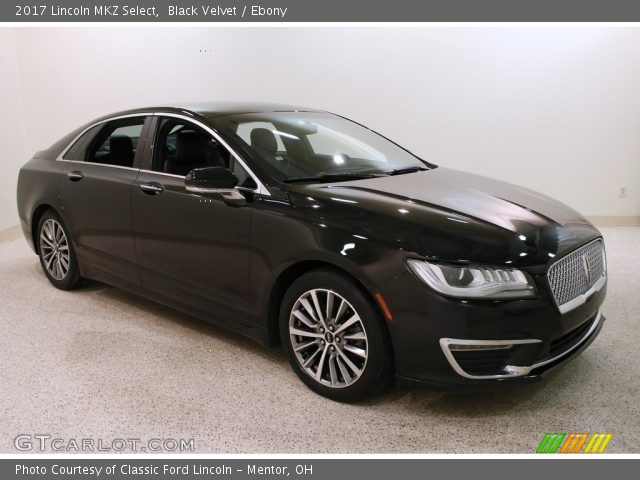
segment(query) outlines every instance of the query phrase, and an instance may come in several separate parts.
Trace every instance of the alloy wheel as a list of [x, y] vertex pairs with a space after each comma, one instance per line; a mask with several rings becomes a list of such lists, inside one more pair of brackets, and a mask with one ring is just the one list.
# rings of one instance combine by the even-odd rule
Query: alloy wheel
[[334, 291], [326, 289], [313, 289], [302, 294], [297, 300], [292, 308], [289, 320], [289, 335], [294, 354], [302, 369], [319, 384], [334, 388], [342, 388], [351, 385], [361, 377], [365, 369], [368, 356], [368, 347], [366, 330], [358, 313], [346, 299]]
[[49, 218], [42, 225], [40, 233], [40, 251], [46, 271], [56, 280], [61, 280], [66, 277], [70, 266], [70, 256], [68, 240], [60, 223], [53, 219]]

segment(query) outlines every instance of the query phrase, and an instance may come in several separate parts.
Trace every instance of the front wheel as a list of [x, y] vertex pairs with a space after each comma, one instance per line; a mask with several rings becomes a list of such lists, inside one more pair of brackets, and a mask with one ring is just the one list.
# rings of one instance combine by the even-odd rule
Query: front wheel
[[280, 333], [285, 352], [292, 367], [303, 382], [313, 390], [329, 398], [340, 401], [353, 401], [380, 390], [388, 384], [391, 377], [391, 351], [387, 334], [377, 307], [366, 295], [359, 286], [346, 277], [328, 270], [317, 270], [304, 275], [294, 282], [283, 299], [280, 316]]
[[78, 287], [82, 281], [75, 252], [66, 229], [60, 217], [50, 209], [42, 215], [38, 224], [38, 252], [42, 268], [49, 281], [57, 288], [64, 290], [70, 290]]

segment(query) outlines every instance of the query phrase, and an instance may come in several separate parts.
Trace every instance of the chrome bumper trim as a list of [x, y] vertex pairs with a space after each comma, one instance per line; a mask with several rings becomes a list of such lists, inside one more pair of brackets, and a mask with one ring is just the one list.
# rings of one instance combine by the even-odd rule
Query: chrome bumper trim
[[537, 343], [541, 343], [543, 340], [535, 339], [513, 340], [475, 340], [463, 339], [441, 338], [439, 342], [445, 356], [450, 365], [456, 373], [465, 378], [473, 380], [488, 380], [510, 378], [518, 377], [527, 375], [535, 369], [554, 362], [567, 355], [581, 346], [593, 333], [601, 322], [602, 314], [598, 312], [595, 319], [586, 334], [575, 344], [555, 357], [550, 358], [528, 366], [506, 365], [502, 373], [491, 375], [472, 375], [466, 372], [455, 359], [452, 352], [457, 350], [455, 345], [470, 345], [477, 346], [476, 350], [483, 350], [482, 346], [487, 346], [491, 350], [493, 346], [505, 346]]

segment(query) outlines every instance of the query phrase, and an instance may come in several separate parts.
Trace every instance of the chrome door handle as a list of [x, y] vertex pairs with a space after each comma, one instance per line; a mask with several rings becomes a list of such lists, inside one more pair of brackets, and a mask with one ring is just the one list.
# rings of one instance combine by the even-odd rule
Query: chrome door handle
[[84, 178], [84, 175], [79, 171], [72, 171], [67, 174], [68, 179], [71, 181], [76, 182]]
[[164, 187], [158, 183], [154, 182], [150, 183], [144, 183], [139, 185], [140, 190], [144, 193], [147, 194], [152, 195], [156, 195], [161, 193], [164, 191]]

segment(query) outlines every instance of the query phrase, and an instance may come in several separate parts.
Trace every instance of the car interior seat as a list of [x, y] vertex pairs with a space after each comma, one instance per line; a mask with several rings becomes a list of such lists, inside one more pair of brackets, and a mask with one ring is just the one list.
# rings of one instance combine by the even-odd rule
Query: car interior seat
[[134, 151], [133, 142], [131, 138], [125, 135], [112, 135], [109, 140], [109, 154], [105, 155], [101, 161], [113, 165], [132, 167], [133, 164], [134, 156]]

